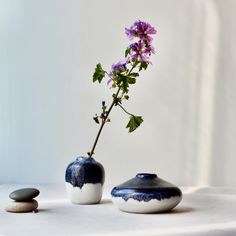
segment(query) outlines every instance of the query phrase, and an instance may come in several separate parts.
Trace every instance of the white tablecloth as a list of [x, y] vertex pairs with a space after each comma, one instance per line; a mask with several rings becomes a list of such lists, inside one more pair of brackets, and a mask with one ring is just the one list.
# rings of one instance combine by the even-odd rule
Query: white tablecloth
[[63, 185], [33, 185], [42, 192], [37, 199], [39, 203], [39, 213], [22, 213], [18, 214], [5, 212], [4, 207], [10, 200], [8, 196], [10, 192], [18, 188], [25, 187], [32, 187], [27, 185], [0, 185], [0, 236], [36, 236], [40, 235], [45, 236], [49, 235], [54, 236], [94, 235], [121, 236], [125, 235], [129, 236], [134, 235], [173, 235], [177, 236], [184, 235], [193, 235], [236, 236], [236, 188], [199, 188], [195, 187], [187, 188], [182, 188], [184, 195], [181, 204], [170, 213], [152, 214], [132, 214], [119, 211], [111, 202], [108, 190], [105, 193], [101, 204], [93, 205], [74, 205], [69, 202], [66, 196], [65, 190]]

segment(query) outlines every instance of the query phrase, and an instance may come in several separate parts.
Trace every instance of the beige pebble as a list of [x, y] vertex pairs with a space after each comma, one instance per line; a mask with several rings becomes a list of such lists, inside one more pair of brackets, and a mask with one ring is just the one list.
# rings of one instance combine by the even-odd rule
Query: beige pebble
[[31, 212], [37, 209], [38, 205], [38, 202], [37, 201], [33, 199], [33, 200], [25, 202], [18, 202], [14, 201], [9, 204], [5, 209], [7, 212], [20, 213], [27, 212]]

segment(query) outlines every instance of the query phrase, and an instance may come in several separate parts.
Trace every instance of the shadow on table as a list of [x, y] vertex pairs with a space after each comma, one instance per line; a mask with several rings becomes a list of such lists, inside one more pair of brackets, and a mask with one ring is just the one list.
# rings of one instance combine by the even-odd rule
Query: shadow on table
[[100, 204], [104, 205], [102, 204], [112, 204], [112, 203], [111, 199], [102, 199], [100, 203]]
[[123, 211], [123, 212], [128, 214], [147, 215], [157, 215], [168, 214], [166, 215], [170, 214], [168, 215], [177, 214], [189, 213], [195, 211], [196, 211], [196, 209], [189, 207], [179, 207], [177, 208], [167, 212], [160, 212], [146, 213], [142, 214], [144, 213], [139, 213], [131, 212], [133, 213]]
[[182, 206], [175, 208], [172, 210], [168, 212], [158, 213], [161, 214], [174, 214], [187, 213], [191, 212], [196, 211], [196, 209], [189, 207], [185, 207], [183, 206], [181, 207]]

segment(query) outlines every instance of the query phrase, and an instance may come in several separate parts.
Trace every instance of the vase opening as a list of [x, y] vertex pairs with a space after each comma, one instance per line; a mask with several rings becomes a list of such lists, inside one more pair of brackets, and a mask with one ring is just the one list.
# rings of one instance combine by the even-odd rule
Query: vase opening
[[87, 157], [81, 156], [80, 156], [76, 158], [76, 161], [80, 161], [85, 159]]
[[146, 173], [138, 173], [136, 176], [137, 178], [142, 179], [152, 179], [157, 178], [157, 175], [156, 174]]

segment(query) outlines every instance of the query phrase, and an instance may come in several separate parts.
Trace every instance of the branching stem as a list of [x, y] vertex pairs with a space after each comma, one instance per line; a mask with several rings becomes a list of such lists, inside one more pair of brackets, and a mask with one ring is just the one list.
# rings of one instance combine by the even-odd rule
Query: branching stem
[[[88, 152], [90, 158], [91, 156], [92, 158], [92, 156], [94, 153], [94, 151], [96, 147], [98, 140], [101, 134], [103, 128], [105, 124], [112, 109], [115, 104], [115, 99], [113, 99], [113, 101], [110, 106], [106, 115], [102, 122], [97, 135], [95, 139], [94, 143], [90, 152]], [[117, 98], [121, 89], [120, 86], [115, 96], [115, 98]]]
[[118, 106], [126, 113], [131, 116], [135, 116], [135, 115], [130, 113], [119, 103], [118, 102]]
[[[105, 124], [107, 120], [112, 109], [116, 103], [116, 99], [117, 99], [121, 89], [121, 86], [120, 86], [117, 91], [117, 92], [113, 98], [113, 101], [110, 106], [106, 114], [106, 115], [102, 121], [101, 125], [98, 132], [93, 145], [90, 152], [88, 152], [89, 157], [93, 157], [92, 156], [94, 153], [94, 151], [96, 147], [97, 143], [102, 131]], [[127, 75], [128, 77], [136, 66], [137, 64], [134, 63], [131, 68], [127, 73]], [[118, 103], [117, 105], [118, 105], [128, 114], [132, 116], [134, 116], [134, 115], [126, 111], [125, 108]], [[106, 74], [112, 79], [109, 74], [105, 71]]]

